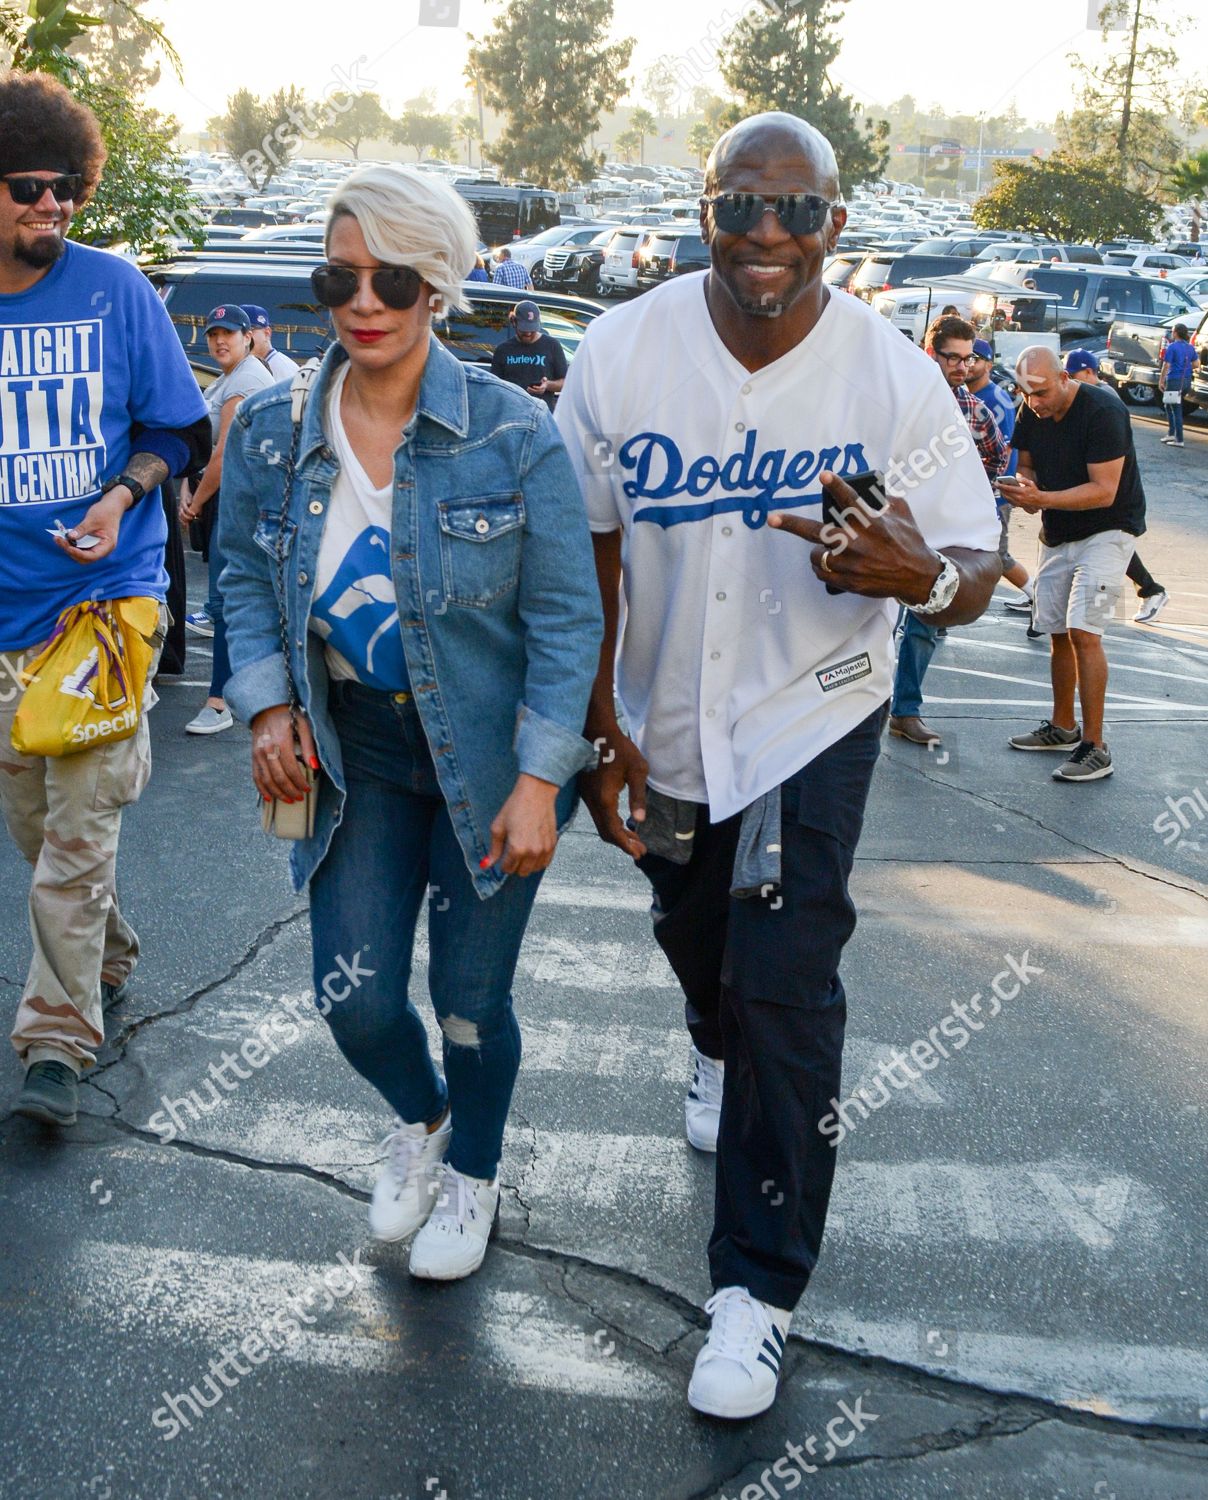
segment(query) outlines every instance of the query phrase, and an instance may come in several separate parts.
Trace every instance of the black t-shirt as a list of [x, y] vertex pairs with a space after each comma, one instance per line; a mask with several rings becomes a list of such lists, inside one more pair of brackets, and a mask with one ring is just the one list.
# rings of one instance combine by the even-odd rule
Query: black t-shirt
[[1051, 546], [1087, 538], [1108, 530], [1120, 530], [1138, 536], [1145, 531], [1145, 496], [1139, 477], [1129, 414], [1122, 401], [1109, 389], [1079, 382], [1075, 398], [1061, 421], [1036, 417], [1026, 403], [1020, 408], [1012, 443], [1017, 452], [1028, 454], [1040, 490], [1063, 491], [1089, 483], [1088, 465], [1125, 458], [1114, 502], [1111, 506], [1084, 510], [1042, 510], [1042, 541]]
[[[495, 350], [491, 364], [492, 374], [524, 388], [540, 383], [542, 379], [563, 380], [569, 368], [566, 357], [560, 344], [552, 336], [543, 333], [534, 342], [524, 343], [516, 336], [500, 344]], [[552, 410], [555, 403], [555, 393], [546, 393], [542, 398]]]

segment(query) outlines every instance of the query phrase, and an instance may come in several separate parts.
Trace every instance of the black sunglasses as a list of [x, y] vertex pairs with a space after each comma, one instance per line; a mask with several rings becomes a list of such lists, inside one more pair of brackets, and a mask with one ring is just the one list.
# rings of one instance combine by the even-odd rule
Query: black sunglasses
[[8, 187], [12, 200], [19, 205], [28, 206], [35, 205], [49, 188], [56, 202], [62, 203], [76, 198], [82, 187], [82, 173], [60, 175], [53, 178], [42, 178], [30, 175], [8, 175], [3, 179]]
[[[370, 283], [377, 298], [386, 306], [395, 310], [407, 310], [418, 300], [423, 278], [410, 266], [372, 268]], [[371, 268], [324, 264], [311, 271], [311, 283], [316, 298], [324, 307], [335, 308], [347, 304], [356, 293], [359, 282], [359, 271]]]
[[716, 229], [725, 234], [745, 234], [757, 227], [769, 208], [773, 210], [783, 228], [792, 235], [798, 236], [816, 233], [823, 227], [828, 213], [833, 206], [829, 200], [818, 196], [793, 194], [781, 195], [769, 201], [759, 194], [735, 192], [702, 198], [701, 203], [711, 208]]

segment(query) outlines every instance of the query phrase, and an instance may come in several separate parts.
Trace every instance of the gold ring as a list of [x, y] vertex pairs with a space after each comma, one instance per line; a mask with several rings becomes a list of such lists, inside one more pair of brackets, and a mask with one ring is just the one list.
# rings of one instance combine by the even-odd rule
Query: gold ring
[[823, 552], [820, 562], [823, 570], [829, 572], [833, 571], [829, 561], [831, 554], [830, 549]]

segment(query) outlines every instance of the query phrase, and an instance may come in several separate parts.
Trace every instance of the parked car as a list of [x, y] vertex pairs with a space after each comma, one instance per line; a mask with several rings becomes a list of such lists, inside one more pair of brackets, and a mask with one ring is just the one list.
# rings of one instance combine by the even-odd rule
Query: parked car
[[650, 234], [639, 248], [637, 280], [638, 291], [645, 291], [677, 275], [707, 268], [710, 262], [708, 243], [702, 237], [698, 226], [659, 229]]
[[553, 291], [563, 290], [582, 296], [602, 297], [606, 295], [600, 276], [606, 248], [616, 231], [610, 226], [600, 232], [586, 245], [564, 245], [548, 251], [545, 257], [541, 283]]
[[1190, 268], [1171, 272], [1166, 280], [1178, 286], [1193, 300], [1202, 306], [1208, 306], [1208, 268]]
[[1009, 281], [1024, 289], [1029, 282], [1038, 290], [1058, 293], [1060, 298], [1059, 317], [1063, 347], [1075, 346], [1097, 335], [1105, 335], [1116, 320], [1136, 321], [1153, 326], [1179, 315], [1198, 322], [1198, 308], [1191, 298], [1177, 285], [1156, 277], [1139, 275], [1116, 267], [1032, 266], [1025, 263], [1005, 263], [990, 267], [986, 273], [991, 280]]
[[1048, 241], [1002, 243], [987, 245], [978, 255], [978, 260], [989, 262], [1012, 261], [1046, 264], [1053, 262], [1087, 264], [1103, 264], [1103, 256], [1099, 249], [1089, 244], [1062, 243]]
[[1175, 323], [1180, 322], [1197, 329], [1193, 336], [1199, 355], [1199, 378], [1193, 381], [1193, 389], [1183, 398], [1186, 410], [1193, 410], [1202, 404], [1208, 406], [1208, 313], [1199, 308], [1198, 323], [1190, 323], [1185, 316], [1177, 316], [1157, 325], [1123, 321], [1114, 322], [1109, 332], [1107, 347], [1099, 362], [1099, 377], [1114, 386], [1125, 400], [1140, 406], [1153, 406], [1159, 402], [1158, 380], [1162, 353]]
[[600, 283], [605, 296], [636, 292], [637, 288], [638, 262], [640, 248], [652, 231], [649, 227], [641, 225], [625, 225], [617, 229], [606, 247], [600, 274]]
[[956, 236], [924, 239], [914, 246], [914, 253], [972, 259], [993, 246], [997, 241], [992, 237], [983, 237]]
[[1191, 263], [1186, 257], [1161, 250], [1148, 250], [1135, 253], [1131, 250], [1109, 250], [1103, 256], [1104, 264], [1119, 267], [1123, 267], [1152, 274], [1190, 267]]
[[835, 290], [850, 290], [850, 283], [864, 256], [856, 253], [846, 254], [841, 251], [829, 257], [825, 263], [822, 275], [823, 282]]
[[[512, 259], [525, 267], [536, 286], [542, 273], [544, 257], [548, 250], [564, 244], [586, 244], [604, 227], [602, 223], [593, 223], [588, 225], [559, 226], [545, 230], [524, 240], [507, 244]], [[491, 251], [491, 261], [495, 262], [499, 246]]]
[[[241, 261], [227, 257], [220, 261], [182, 260], [148, 270], [147, 275], [160, 294], [191, 364], [199, 371], [216, 371], [205, 340], [205, 320], [211, 308], [224, 303], [254, 303], [265, 307], [274, 328], [274, 344], [299, 363], [322, 353], [332, 339], [328, 310], [314, 299], [309, 272], [319, 262], [312, 249], [310, 259], [257, 257]], [[507, 316], [515, 303], [528, 297], [540, 306], [544, 331], [557, 339], [571, 358], [589, 322], [603, 311], [596, 305], [580, 298], [476, 282], [464, 284], [470, 310], [433, 323], [437, 336], [457, 357], [467, 361], [489, 363], [496, 346], [512, 335]]]
[[281, 222], [278, 215], [270, 211], [252, 208], [223, 206], [216, 209], [210, 216], [210, 224], [221, 226], [241, 226], [247, 229], [268, 225], [275, 225]]
[[893, 253], [880, 250], [866, 255], [849, 282], [847, 289], [869, 303], [878, 292], [888, 291], [908, 281], [934, 275], [947, 275], [953, 271], [953, 258], [947, 255], [932, 256], [913, 253]]

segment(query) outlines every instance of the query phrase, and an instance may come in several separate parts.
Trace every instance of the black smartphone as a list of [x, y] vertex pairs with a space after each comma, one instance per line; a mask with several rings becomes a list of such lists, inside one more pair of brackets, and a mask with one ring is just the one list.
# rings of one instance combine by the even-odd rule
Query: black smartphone
[[[888, 505], [884, 487], [884, 474], [880, 471], [870, 469], [853, 474], [836, 476], [853, 489], [867, 509], [875, 513], [882, 511]], [[845, 532], [850, 523], [845, 520], [842, 514], [844, 507], [829, 491], [824, 490], [822, 505], [823, 522]], [[825, 587], [828, 593], [833, 595], [847, 592], [841, 588], [828, 583]]]

